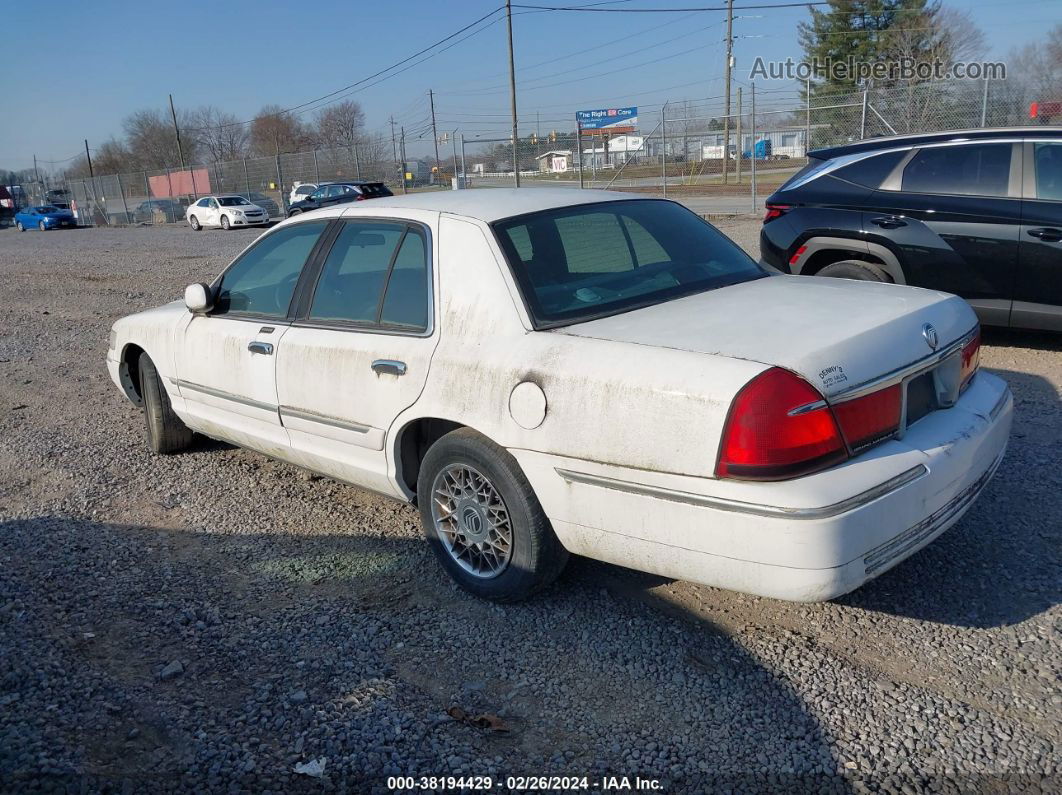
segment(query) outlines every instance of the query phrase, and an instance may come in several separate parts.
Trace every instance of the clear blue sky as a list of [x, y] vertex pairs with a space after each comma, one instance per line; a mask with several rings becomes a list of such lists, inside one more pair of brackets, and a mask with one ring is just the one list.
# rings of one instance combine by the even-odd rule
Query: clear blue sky
[[[249, 120], [267, 102], [291, 107], [340, 88], [404, 58], [498, 7], [500, 0], [391, 0], [387, 2], [252, 0], [200, 4], [97, 0], [67, 4], [11, 3], [3, 9], [6, 49], [16, 66], [0, 86], [0, 168], [28, 168], [35, 152], [44, 165], [77, 154], [85, 137], [93, 147], [121, 131], [121, 120], [134, 109], [165, 106], [170, 91], [179, 107], [212, 104]], [[514, 19], [521, 130], [571, 128], [574, 110], [622, 104], [641, 105], [643, 126], [664, 100], [678, 101], [722, 95], [724, 13], [671, 14], [530, 12], [517, 8]], [[434, 89], [439, 130], [460, 128], [467, 139], [505, 136], [507, 129], [508, 100], [505, 25], [499, 22], [395, 77], [350, 95], [364, 106], [369, 128], [384, 131], [390, 114], [414, 136], [422, 132], [428, 116], [427, 89]], [[1034, 40], [1062, 17], [1062, 0], [968, 0], [950, 4], [970, 10], [986, 37], [991, 58], [1002, 58], [1011, 46]], [[795, 30], [806, 8], [736, 11], [735, 76], [744, 80], [755, 57], [800, 57]], [[677, 7], [715, 4], [715, 0], [627, 0], [611, 7]], [[411, 147], [411, 155], [426, 152], [427, 136]], [[736, 0], [737, 7], [757, 0]], [[517, 0], [542, 5], [543, 0]]]

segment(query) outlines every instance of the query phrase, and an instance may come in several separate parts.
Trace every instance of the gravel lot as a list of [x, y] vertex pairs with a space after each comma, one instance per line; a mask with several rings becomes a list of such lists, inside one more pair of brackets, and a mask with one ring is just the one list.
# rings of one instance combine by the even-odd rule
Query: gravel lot
[[[383, 791], [391, 774], [560, 774], [654, 776], [667, 791], [1058, 791], [1060, 783], [1060, 532], [1062, 525], [1062, 337], [988, 332], [982, 363], [1009, 381], [1016, 396], [1016, 423], [1008, 457], [991, 485], [962, 523], [917, 556], [849, 597], [823, 605], [794, 605], [668, 581], [585, 560], [574, 559], [557, 585], [529, 604], [495, 607], [457, 591], [429, 556], [414, 509], [228, 446], [204, 441], [187, 454], [155, 458], [145, 449], [141, 415], [110, 385], [104, 365], [109, 326], [118, 316], [177, 298], [186, 283], [210, 278], [255, 235], [255, 231], [203, 232], [171, 227], [18, 234], [0, 229], [0, 299], [6, 322], [0, 341], [0, 789], [19, 792], [67, 788], [83, 791]], [[455, 704], [472, 714], [499, 714], [509, 732], [477, 728], [446, 716]], [[758, 222], [728, 218], [719, 225], [747, 248], [754, 249]], [[294, 772], [310, 760], [324, 760], [323, 777]]]

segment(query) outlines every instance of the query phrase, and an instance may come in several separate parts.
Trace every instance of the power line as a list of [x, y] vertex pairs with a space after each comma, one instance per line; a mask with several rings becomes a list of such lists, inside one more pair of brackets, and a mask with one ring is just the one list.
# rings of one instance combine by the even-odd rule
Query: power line
[[[683, 7], [679, 8], [602, 8], [583, 6], [545, 6], [521, 4], [513, 4], [514, 8], [534, 9], [542, 11], [571, 12], [624, 13], [667, 13], [727, 11], [727, 6]], [[737, 6], [733, 10], [775, 9], [784, 8], [801, 8], [811, 6], [830, 5], [826, 0], [814, 0], [807, 2], [771, 3]]]

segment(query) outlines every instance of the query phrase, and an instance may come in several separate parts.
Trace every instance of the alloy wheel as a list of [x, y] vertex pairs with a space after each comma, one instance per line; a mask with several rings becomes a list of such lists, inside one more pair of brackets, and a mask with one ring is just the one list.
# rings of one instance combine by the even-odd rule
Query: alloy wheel
[[477, 470], [465, 464], [451, 464], [438, 473], [432, 487], [432, 517], [437, 535], [443, 546], [458, 565], [473, 576], [485, 579], [497, 577], [505, 570], [511, 560], [513, 548], [513, 531], [510, 515], [500, 494], [491, 482]]

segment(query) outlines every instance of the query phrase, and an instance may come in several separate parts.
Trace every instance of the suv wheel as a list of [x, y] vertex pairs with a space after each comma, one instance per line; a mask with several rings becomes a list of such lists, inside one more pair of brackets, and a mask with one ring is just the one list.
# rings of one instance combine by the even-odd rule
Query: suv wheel
[[876, 264], [858, 260], [845, 260], [829, 264], [817, 272], [818, 276], [882, 282], [889, 282], [893, 281], [886, 271]]

